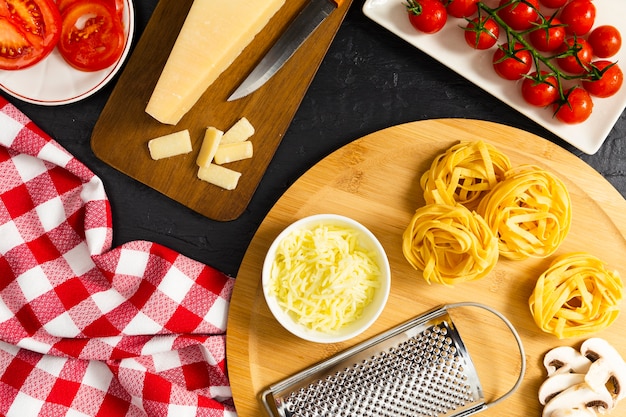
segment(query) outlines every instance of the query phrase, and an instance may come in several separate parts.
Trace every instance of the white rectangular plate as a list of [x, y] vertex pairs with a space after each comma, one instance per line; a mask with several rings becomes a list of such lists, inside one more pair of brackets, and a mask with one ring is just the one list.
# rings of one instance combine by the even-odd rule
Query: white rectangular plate
[[[442, 30], [434, 34], [422, 34], [411, 26], [403, 0], [366, 0], [362, 10], [366, 16], [388, 30], [434, 58], [443, 64], [561, 138], [587, 154], [594, 154], [602, 145], [626, 106], [626, 83], [615, 96], [607, 98], [594, 98], [594, 106], [592, 114], [585, 122], [573, 125], [565, 124], [553, 118], [552, 108], [536, 108], [525, 103], [520, 92], [521, 81], [514, 82], [502, 79], [493, 71], [492, 62], [493, 50], [481, 51], [472, 49], [465, 43], [463, 28], [466, 24], [465, 20], [449, 16], [448, 21]], [[615, 26], [626, 38], [626, 0], [602, 0], [594, 2], [597, 10], [595, 26], [607, 24]], [[622, 45], [620, 52], [609, 60], [619, 62], [624, 72], [626, 69], [626, 45]], [[484, 2], [492, 7], [494, 0]]]

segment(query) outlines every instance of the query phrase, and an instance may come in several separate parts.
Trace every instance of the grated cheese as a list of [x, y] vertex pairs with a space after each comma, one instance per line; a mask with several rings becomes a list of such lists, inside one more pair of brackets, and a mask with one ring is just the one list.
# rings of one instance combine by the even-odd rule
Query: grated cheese
[[371, 253], [358, 244], [358, 232], [344, 227], [325, 225], [320, 225], [310, 229], [296, 230], [284, 238], [279, 244], [271, 270], [270, 291], [277, 299], [279, 305], [295, 318], [297, 322], [313, 330], [324, 332], [332, 332], [357, 320], [362, 314], [364, 309], [373, 299], [376, 288], [380, 287], [380, 270]]

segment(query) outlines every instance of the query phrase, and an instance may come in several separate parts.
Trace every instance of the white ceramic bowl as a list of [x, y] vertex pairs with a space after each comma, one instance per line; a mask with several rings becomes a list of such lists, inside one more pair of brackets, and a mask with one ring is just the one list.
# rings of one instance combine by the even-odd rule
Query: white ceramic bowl
[[[359, 335], [372, 325], [382, 312], [388, 299], [391, 282], [391, 276], [389, 262], [383, 247], [375, 236], [366, 228], [354, 220], [343, 216], [332, 214], [319, 214], [300, 219], [289, 226], [280, 233], [269, 248], [263, 265], [262, 276], [263, 291], [267, 303], [273, 315], [282, 326], [291, 333], [305, 340], [321, 343], [334, 343], [344, 341]], [[312, 229], [322, 224], [335, 225], [353, 230], [358, 234], [359, 245], [372, 252], [374, 261], [380, 269], [380, 286], [376, 291], [372, 301], [364, 309], [361, 317], [337, 330], [330, 332], [325, 332], [313, 330], [299, 323], [279, 305], [277, 299], [269, 290], [270, 273], [276, 254], [277, 248], [281, 241], [295, 230], [300, 229]]]

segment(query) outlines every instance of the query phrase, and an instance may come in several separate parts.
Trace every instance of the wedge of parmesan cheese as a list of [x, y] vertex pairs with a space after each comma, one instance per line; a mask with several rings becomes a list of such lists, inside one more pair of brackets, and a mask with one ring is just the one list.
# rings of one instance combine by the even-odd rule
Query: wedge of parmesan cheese
[[187, 129], [182, 131], [176, 132], [152, 139], [148, 142], [148, 146], [151, 158], [157, 160], [174, 156], [188, 153], [192, 151], [192, 145], [189, 132]]
[[198, 178], [202, 180], [227, 190], [234, 190], [237, 186], [241, 173], [225, 167], [211, 163], [208, 167], [200, 167], [197, 174]]
[[222, 131], [214, 127], [208, 127], [205, 132], [201, 148], [196, 161], [198, 166], [205, 167], [209, 165], [213, 160], [223, 135]]
[[228, 143], [219, 145], [214, 156], [214, 162], [220, 165], [245, 159], [251, 158], [253, 155], [253, 144], [249, 141], [243, 141], [245, 142]]
[[194, 0], [146, 108], [146, 112], [162, 123], [175, 125], [189, 111], [206, 90], [232, 63], [266, 25], [272, 16], [281, 8], [285, 0], [263, 0], [252, 3], [245, 0]]
[[224, 144], [232, 143], [241, 142], [245, 141], [251, 137], [255, 132], [253, 125], [249, 122], [247, 118], [243, 117], [237, 121], [231, 128], [227, 130], [222, 139], [221, 143]]

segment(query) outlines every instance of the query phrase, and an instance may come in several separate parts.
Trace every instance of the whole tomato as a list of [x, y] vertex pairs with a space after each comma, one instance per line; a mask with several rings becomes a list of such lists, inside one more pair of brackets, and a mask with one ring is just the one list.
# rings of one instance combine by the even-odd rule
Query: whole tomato
[[579, 75], [589, 70], [589, 65], [593, 57], [593, 51], [589, 43], [583, 38], [568, 38], [556, 51], [557, 55], [556, 62], [565, 71], [571, 74]]
[[539, 76], [537, 72], [533, 72], [530, 76], [525, 78], [522, 83], [521, 90], [522, 96], [526, 102], [534, 106], [541, 107], [545, 107], [555, 102], [559, 97], [559, 92], [556, 77], [543, 70]]
[[498, 47], [493, 56], [492, 62], [494, 69], [499, 76], [508, 80], [519, 80], [530, 71], [533, 62], [531, 53], [520, 43], [515, 43], [511, 48], [511, 44], [507, 43]]
[[445, 1], [446, 8], [449, 15], [454, 17], [461, 18], [469, 17], [473, 15], [477, 12], [477, 4], [479, 0], [448, 0], [447, 3]]
[[603, 98], [609, 97], [618, 92], [623, 83], [623, 73], [617, 63], [606, 60], [601, 60], [592, 63], [592, 75], [590, 79], [586, 79], [582, 82], [584, 89], [588, 91], [591, 95]]
[[595, 22], [596, 10], [595, 6], [591, 0], [573, 0], [563, 7], [559, 16], [562, 22], [567, 25], [566, 30], [568, 34], [572, 34], [577, 36], [581, 36], [589, 33]]
[[602, 25], [592, 30], [587, 39], [591, 46], [595, 55], [600, 58], [606, 58], [614, 56], [620, 50], [622, 42], [620, 31], [612, 25]]
[[553, 9], [559, 8], [563, 6], [567, 3], [568, 0], [540, 0], [541, 3], [544, 7], [549, 8], [555, 8]]
[[483, 16], [481, 17], [476, 17], [467, 24], [464, 35], [467, 43], [472, 48], [480, 50], [488, 49], [495, 45], [499, 36], [499, 26], [493, 19], [487, 16]]
[[577, 124], [583, 122], [588, 119], [592, 112], [593, 108], [593, 102], [591, 97], [587, 91], [580, 87], [576, 86], [566, 91], [564, 101], [559, 101], [553, 104], [556, 118], [561, 121], [568, 124]]
[[564, 42], [566, 35], [565, 27], [561, 25], [560, 19], [554, 17], [547, 18], [543, 23], [541, 17], [537, 22], [538, 28], [529, 33], [529, 38], [534, 47], [538, 50], [544, 52], [548, 52], [555, 51]]
[[525, 30], [530, 28], [538, 18], [539, 0], [500, 0], [499, 7], [503, 7], [498, 12], [499, 17], [513, 29], [519, 31]]
[[406, 6], [410, 22], [414, 28], [421, 32], [431, 34], [437, 32], [443, 28], [447, 20], [447, 12], [445, 6], [438, 0], [408, 0]]

